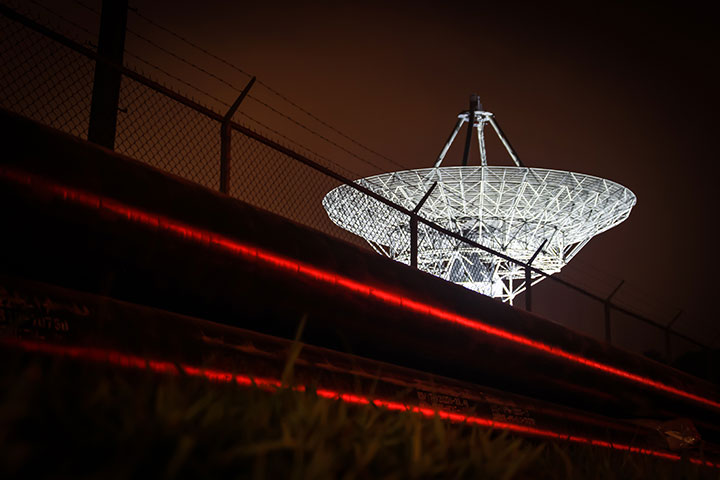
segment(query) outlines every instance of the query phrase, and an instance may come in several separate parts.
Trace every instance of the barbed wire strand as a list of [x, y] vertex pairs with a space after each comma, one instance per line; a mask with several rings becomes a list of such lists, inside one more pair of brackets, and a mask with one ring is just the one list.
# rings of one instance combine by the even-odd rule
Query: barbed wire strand
[[173, 74], [151, 62], [148, 61], [133, 52], [126, 49], [125, 54], [130, 57], [131, 57], [137, 61], [147, 65], [147, 66], [160, 72], [164, 75], [188, 87], [201, 94], [226, 107], [230, 107], [229, 103], [210, 93], [190, 83], [178, 76]]
[[[333, 126], [324, 121], [269, 85], [258, 78], [257, 82], [269, 91], [308, 116], [319, 123], [360, 147], [373, 154], [405, 169], [406, 167], [392, 159], [364, 145]], [[160, 29], [184, 42], [230, 68], [235, 70], [243, 75], [250, 76], [250, 74], [236, 65], [213, 53], [197, 44], [156, 22], [138, 11], [133, 11], [133, 13], [155, 27]]]
[[[135, 59], [192, 89], [201, 94], [229, 108], [229, 103], [173, 74], [153, 63], [148, 61], [131, 51], [126, 50], [125, 53]], [[318, 153], [306, 146], [294, 140], [245, 113], [240, 112], [244, 116], [267, 130], [309, 153], [317, 158], [326, 162], [351, 174], [359, 176], [359, 174]], [[41, 4], [34, 0], [29, 1], [60, 19], [91, 35], [97, 35], [97, 34], [71, 20], [54, 10]], [[99, 15], [99, 12], [80, 2], [76, 1], [76, 3]], [[235, 90], [235, 87], [222, 79], [209, 72], [205, 71], [208, 74], [222, 81]], [[175, 55], [173, 53], [158, 46], [157, 47], [170, 54]], [[273, 109], [277, 113], [284, 116], [282, 113]], [[182, 60], [180, 56], [176, 58]], [[374, 165], [375, 168], [380, 168]]]
[[[319, 159], [355, 175], [358, 173], [352, 171], [328, 158], [314, 151], [308, 147], [292, 139], [276, 130], [261, 122], [245, 112], [240, 111], [239, 113], [267, 130], [302, 149]], [[131, 52], [126, 51], [127, 54], [146, 65], [179, 82], [226, 107], [230, 107], [229, 103], [190, 83], [179, 77]]]
[[98, 32], [89, 30], [88, 28], [79, 24], [56, 11], [40, 3], [35, 0], [29, 0], [30, 3], [46, 11], [61, 20], [90, 35], [94, 37], [98, 37]]
[[674, 302], [661, 299], [656, 294], [645, 289], [634, 282], [623, 279], [616, 274], [611, 273], [586, 261], [575, 258], [572, 263], [570, 263], [566, 266], [570, 270], [587, 277], [591, 277], [601, 282], [606, 283], [609, 288], [615, 288], [620, 281], [624, 281], [622, 288], [618, 291], [618, 296], [629, 297], [639, 303], [643, 303], [647, 306], [652, 308], [665, 310], [673, 315], [677, 313], [680, 309]]
[[[408, 167], [364, 145], [305, 109], [281, 93], [274, 89], [261, 79], [255, 81], [269, 91], [319, 123], [352, 143], [377, 156], [403, 169], [407, 169]], [[198, 50], [217, 61], [250, 78], [251, 74], [246, 71], [168, 28], [158, 23], [136, 10], [129, 10], [134, 14], [148, 23]], [[316, 131], [305, 125], [288, 115], [281, 112], [255, 96], [251, 94], [247, 96], [265, 107], [280, 115], [326, 142], [381, 171], [385, 169], [345, 148]], [[127, 31], [158, 49], [172, 56], [178, 60], [200, 71], [237, 92], [241, 92], [241, 89], [215, 74], [161, 46], [152, 40], [128, 27]], [[99, 15], [98, 11], [78, 0], [74, 0], [77, 4]]]
[[[174, 52], [160, 45], [156, 42], [128, 27], [127, 31], [142, 40], [161, 51], [209, 76], [214, 79], [222, 83], [236, 92], [241, 92], [242, 90], [230, 82], [208, 70], [178, 55]], [[319, 133], [313, 130], [287, 115], [272, 107], [258, 98], [248, 95], [248, 98], [250, 98], [279, 115], [285, 118], [334, 146], [379, 170], [383, 168], [357, 155]], [[195, 90], [200, 92], [212, 99], [220, 102], [222, 105], [229, 106], [228, 102], [221, 100], [217, 97], [208, 93], [170, 73], [154, 64], [134, 54], [130, 54], [136, 59], [160, 71], [172, 78]], [[328, 159], [295, 141], [291, 142], [301, 147], [317, 156], [338, 166], [338, 164], [329, 160]], [[76, 0], [75, 3], [98, 15], [101, 14], [96, 10], [81, 2]], [[190, 43], [190, 41], [166, 28], [161, 26], [157, 26], [172, 34], [185, 42]], [[255, 121], [269, 130], [279, 134], [279, 132], [264, 125], [253, 119]], [[236, 67], [237, 70], [246, 75], [250, 75], [249, 74]], [[205, 53], [213, 55], [200, 47], [197, 47]], [[280, 135], [287, 140], [291, 140], [285, 135]], [[351, 171], [345, 167], [340, 167], [347, 171]]]
[[263, 128], [282, 138], [286, 141], [304, 150], [317, 158], [327, 162], [346, 172], [356, 175], [357, 173], [349, 170], [345, 167], [340, 165], [324, 156], [314, 151], [276, 130], [253, 117], [246, 113], [241, 111], [239, 114], [259, 125]]
[[261, 85], [274, 94], [297, 109], [301, 111], [311, 118], [354, 144], [375, 155], [407, 171], [408, 167], [388, 157], [381, 153], [362, 144], [346, 134], [322, 120], [318, 117], [303, 108], [273, 88], [263, 81], [258, 81]]
[[[342, 151], [380, 171], [385, 169], [361, 156], [360, 156], [295, 119], [271, 106], [250, 93], [247, 97], [258, 103], [271, 111], [326, 142]], [[137, 37], [161, 51], [215, 79], [237, 92], [242, 90], [221, 77], [205, 69], [165, 48], [143, 35], [138, 33], [128, 27], [127, 31]]]
[[[256, 82], [278, 97], [306, 115], [359, 147], [391, 163], [404, 169], [408, 167], [361, 143], [320, 118], [298, 104], [259, 78]], [[137, 10], [133, 10], [132, 13], [155, 27], [160, 29], [189, 45], [228, 67], [246, 76], [251, 77], [249, 73], [236, 65], [217, 55], [185, 37], [156, 22]]]

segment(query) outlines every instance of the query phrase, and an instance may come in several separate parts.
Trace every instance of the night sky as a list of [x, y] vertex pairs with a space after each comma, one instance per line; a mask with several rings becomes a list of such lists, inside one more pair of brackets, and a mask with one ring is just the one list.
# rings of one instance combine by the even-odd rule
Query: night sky
[[[209, 1], [131, 1], [138, 11], [254, 75], [338, 129], [409, 169], [431, 166], [471, 92], [479, 93], [485, 109], [493, 111], [523, 162], [528, 166], [570, 170], [607, 178], [629, 187], [639, 199], [627, 222], [593, 239], [566, 268], [564, 275], [606, 296], [621, 279], [627, 281], [617, 299], [665, 323], [680, 309], [685, 310], [678, 329], [710, 341], [718, 330], [714, 298], [720, 262], [714, 257], [717, 154], [715, 148], [718, 75], [715, 71], [719, 43], [712, 14], [683, 2], [670, 6], [599, 2], [592, 5], [494, 2], [324, 2], [225, 2]], [[249, 78], [215, 61], [131, 14], [127, 25], [241, 88]], [[127, 49], [231, 103], [235, 92], [128, 35]], [[377, 169], [323, 145], [318, 138], [287, 130], [287, 134], [360, 176], [379, 173]], [[88, 28], [97, 29], [97, 19], [70, 1], [40, 2], [58, 8]], [[253, 92], [316, 129], [323, 128], [260, 88]], [[565, 293], [540, 285], [536, 295], [562, 307]], [[497, 142], [490, 144], [489, 164], [511, 164]], [[398, 165], [349, 145], [386, 171], [399, 169]], [[266, 112], [256, 114], [282, 132], [281, 120]], [[453, 149], [445, 164], [459, 164], [461, 148]], [[598, 334], [595, 328], [575, 324], [576, 328]], [[242, 109], [261, 111], [249, 101]], [[99, 9], [99, 1], [84, 2]]]

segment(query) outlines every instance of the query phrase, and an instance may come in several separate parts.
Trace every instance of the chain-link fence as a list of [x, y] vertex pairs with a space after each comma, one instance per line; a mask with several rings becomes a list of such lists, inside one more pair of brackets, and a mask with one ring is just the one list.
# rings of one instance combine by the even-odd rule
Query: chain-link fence
[[341, 184], [338, 180], [321, 174], [316, 170], [250, 137], [235, 132], [232, 138], [230, 195], [251, 204], [337, 237], [364, 247], [368, 246], [356, 236], [338, 227], [331, 222], [321, 207], [323, 199], [326, 193]]
[[220, 155], [219, 125], [217, 121], [172, 99], [133, 79], [124, 76], [121, 83], [115, 148], [118, 152], [212, 189], [217, 189], [220, 181], [219, 161]]
[[0, 64], [3, 72], [0, 81], [0, 107], [16, 112], [39, 122], [82, 138], [87, 138], [95, 61], [90, 58], [49, 39], [44, 35], [0, 14]]
[[[377, 251], [427, 271], [437, 267], [426, 263], [448, 262], [447, 258], [439, 256], [418, 259], [417, 247], [442, 240], [461, 256], [464, 250], [485, 251], [482, 255], [496, 254], [477, 243], [430, 222], [337, 173], [338, 169], [319, 158], [311, 159], [243, 126], [233, 122], [232, 131], [229, 194], [238, 199], [368, 249], [368, 244], [355, 234], [377, 220], [377, 215], [396, 219], [392, 227], [369, 244]], [[81, 138], [87, 138], [95, 62], [101, 61], [94, 49], [61, 36], [4, 6], [0, 6], [0, 66], [0, 106]], [[119, 152], [211, 189], [220, 189], [222, 114], [205, 107], [146, 77], [121, 66], [114, 67], [122, 72], [115, 148]], [[622, 338], [639, 338], [639, 331], [671, 359], [670, 349], [698, 348], [700, 343], [662, 328], [647, 329], [658, 324], [639, 315], [629, 315], [620, 308], [581, 288], [572, 286], [575, 291], [584, 294], [586, 304], [569, 317], [600, 319], [593, 322], [569, 326], [601, 339], [608, 327], [631, 332]], [[334, 224], [322, 206], [327, 193], [343, 184], [365, 198], [363, 202], [352, 202], [342, 208], [353, 210], [345, 215], [358, 225], [349, 231]], [[647, 348], [647, 343], [625, 342], [622, 346], [635, 350]], [[453, 276], [462, 277], [463, 272], [449, 269], [447, 281], [458, 281]], [[568, 288], [568, 283], [551, 276], [555, 280], [553, 288]], [[521, 261], [505, 259], [519, 269], [529, 268]], [[601, 312], [606, 308], [615, 309], [612, 320]], [[532, 276], [537, 279], [543, 273], [535, 270]]]

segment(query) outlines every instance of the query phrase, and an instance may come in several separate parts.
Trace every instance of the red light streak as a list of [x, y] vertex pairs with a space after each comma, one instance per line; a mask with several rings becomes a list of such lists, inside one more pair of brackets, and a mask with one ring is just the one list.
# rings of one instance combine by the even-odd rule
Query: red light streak
[[116, 214], [129, 220], [209, 246], [213, 246], [252, 261], [260, 262], [272, 267], [307, 277], [351, 291], [414, 312], [500, 338], [599, 371], [715, 408], [720, 410], [720, 402], [700, 396], [628, 371], [572, 353], [562, 349], [440, 308], [355, 281], [349, 278], [302, 263], [253, 246], [242, 243], [225, 236], [193, 227], [163, 216], [150, 213], [89, 193], [56, 184], [18, 170], [0, 167], [0, 176], [19, 184], [28, 186], [60, 196], [66, 200]]
[[[149, 359], [112, 350], [90, 347], [56, 345], [28, 340], [14, 339], [0, 339], [0, 343], [32, 352], [68, 357], [100, 363], [106, 363], [116, 366], [141, 370], [149, 370], [155, 373], [175, 375], [183, 374], [194, 377], [203, 378], [212, 382], [234, 384], [244, 387], [256, 387], [273, 393], [284, 386], [278, 379], [257, 377], [220, 370], [203, 368], [186, 364], [179, 365], [163, 360]], [[660, 450], [643, 448], [581, 436], [564, 434], [552, 430], [492, 420], [488, 418], [411, 405], [400, 402], [366, 397], [366, 396], [328, 389], [318, 389], [314, 391], [319, 397], [359, 405], [372, 405], [392, 411], [406, 411], [429, 417], [437, 416], [444, 420], [487, 428], [505, 430], [519, 434], [583, 444], [677, 461], [681, 460], [681, 455]], [[688, 458], [692, 463], [720, 469], [720, 463], [694, 458]], [[294, 386], [293, 390], [306, 391], [306, 386]]]

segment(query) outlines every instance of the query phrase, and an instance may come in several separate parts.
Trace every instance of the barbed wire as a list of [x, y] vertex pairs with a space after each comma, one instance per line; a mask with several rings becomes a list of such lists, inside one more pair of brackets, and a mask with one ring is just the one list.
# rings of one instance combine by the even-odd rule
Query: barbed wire
[[184, 85], [226, 107], [230, 107], [229, 103], [210, 93], [194, 85], [178, 76], [173, 74], [151, 62], [150, 62], [126, 49], [125, 54], [146, 65], [160, 72], [164, 75]]
[[386, 171], [382, 167], [360, 156], [338, 144], [332, 140], [324, 136], [318, 132], [316, 132], [291, 117], [276, 109], [270, 105], [254, 96], [248, 95], [252, 100], [259, 103], [276, 114], [288, 120], [303, 129], [319, 137], [328, 143], [348, 154], [366, 163], [381, 172]]
[[[382, 167], [358, 155], [275, 108], [253, 95], [248, 95], [248, 97], [266, 108], [342, 151], [380, 171], [385, 171]], [[126, 28], [127, 31], [163, 52], [219, 81], [239, 93], [241, 90], [221, 77], [165, 48], [143, 35], [136, 32], [130, 28]], [[212, 99], [222, 105], [229, 107], [229, 103], [173, 74], [153, 63], [126, 49], [126, 54], [188, 87]], [[358, 177], [360, 174], [331, 160], [263, 123], [249, 115], [243, 113], [244, 116], [276, 135], [277, 135], [321, 159]], [[39, 4], [34, 0], [29, 0], [32, 2], [92, 35], [98, 35], [65, 18], [55, 11]], [[155, 24], [159, 28], [190, 44], [211, 56], [215, 57], [213, 54], [194, 44], [183, 37], [162, 26]], [[78, 0], [74, 0], [76, 4], [99, 16], [100, 12]], [[217, 58], [245, 75], [249, 74], [217, 56]], [[291, 101], [267, 85], [262, 84], [267, 88], [290, 103]], [[398, 164], [401, 168], [407, 168], [402, 165]], [[321, 119], [316, 119], [323, 123]]]
[[355, 175], [359, 175], [355, 172], [350, 170], [343, 166], [342, 166], [326, 157], [310, 149], [294, 140], [244, 112], [240, 111], [240, 115], [245, 117], [265, 129], [277, 136], [282, 138], [286, 141], [308, 152], [318, 159], [320, 159], [346, 172]]
[[[138, 9], [132, 9], [131, 12], [148, 23], [161, 30], [162, 30], [207, 55], [217, 60], [249, 78], [253, 76], [244, 70], [214, 54], [208, 50], [170, 29], [158, 23], [146, 16], [140, 13]], [[76, 3], [83, 4], [79, 0], [75, 0]]]
[[[171, 50], [162, 46], [153, 40], [142, 34], [137, 32], [131, 28], [126, 27], [126, 31], [157, 49], [171, 56], [177, 60], [192, 67], [236, 91], [242, 91], [240, 89], [223, 78], [177, 54]], [[97, 10], [77, 0], [74, 2], [99, 16], [101, 14]]]
[[[176, 81], [213, 100], [226, 107], [231, 105], [227, 102], [204, 90], [159, 66], [126, 49], [125, 54]], [[239, 112], [245, 117], [270, 132], [280, 137], [286, 141], [302, 149], [313, 156], [349, 173], [359, 176], [359, 174], [318, 153], [310, 148], [294, 140], [244, 112]], [[34, 0], [28, 0], [33, 4], [41, 8], [61, 20], [93, 36], [97, 36], [97, 32], [93, 32], [87, 28], [69, 19], [55, 10], [45, 6]], [[75, 3], [84, 7], [94, 13], [100, 15], [97, 11], [88, 6], [76, 1]], [[281, 112], [275, 110], [268, 106], [277, 113], [284, 116]], [[231, 84], [227, 84], [233, 88]], [[166, 52], [172, 54], [172, 52]]]
[[[258, 103], [269, 110], [319, 138], [338, 149], [367, 164], [380, 171], [384, 170], [382, 167], [358, 155], [320, 133], [273, 107], [266, 102], [251, 94], [247, 97]], [[128, 28], [129, 32], [158, 49], [170, 55], [188, 65], [193, 67], [215, 79], [239, 93], [242, 90], [229, 82], [201, 67], [183, 58], [144, 36]], [[229, 102], [222, 102], [222, 104], [229, 106]], [[189, 83], [181, 80], [186, 85]], [[177, 79], [179, 78], [173, 75], [173, 78]], [[289, 137], [283, 135], [284, 139]], [[277, 130], [272, 131], [277, 132]]]
[[681, 309], [675, 304], [660, 298], [655, 294], [645, 289], [640, 285], [609, 272], [593, 264], [574, 257], [573, 261], [566, 266], [578, 273], [586, 277], [591, 277], [605, 283], [612, 288], [615, 288], [622, 280], [623, 284], [618, 293], [618, 297], [629, 297], [633, 300], [654, 308], [659, 308], [674, 314]]
[[[273, 107], [266, 102], [251, 93], [248, 97], [274, 113], [281, 116], [296, 125], [342, 151], [380, 171], [384, 171], [384, 168], [369, 160], [360, 156], [348, 149], [288, 115]], [[171, 56], [177, 60], [207, 75], [239, 93], [242, 89], [206, 69], [166, 48], [144, 35], [130, 28], [126, 28], [128, 32], [157, 49]], [[245, 75], [250, 74], [228, 62], [171, 30], [152, 21], [138, 12], [130, 10], [134, 13], [158, 28], [191, 45], [206, 54], [220, 61]], [[287, 99], [260, 80], [256, 81], [287, 101]], [[77, 0], [76, 3], [98, 15], [98, 11]], [[314, 117], [323, 124], [342, 134], [328, 124]], [[357, 144], [363, 146], [360, 143], [343, 134], [347, 138]], [[404, 169], [408, 167], [395, 163]]]
[[653, 317], [665, 317], [658, 320], [662, 323], [668, 323], [676, 314], [683, 312], [675, 324], [676, 326], [697, 327], [706, 328], [714, 334], [720, 334], [720, 328], [716, 325], [700, 316], [684, 308], [679, 307], [677, 303], [666, 301], [653, 292], [646, 290], [643, 286], [622, 278], [588, 262], [575, 258], [563, 268], [562, 274], [569, 278], [573, 283], [586, 285], [592, 290], [599, 290], [597, 284], [587, 280], [591, 277], [604, 283], [603, 287], [615, 288], [622, 280], [623, 286], [613, 298], [613, 303], [628, 308], [644, 315], [649, 315]]
[[294, 102], [268, 85], [267, 83], [260, 81], [259, 83], [268, 90], [285, 101], [326, 127], [353, 143], [371, 153], [407, 171], [408, 167], [364, 145], [332, 126], [322, 120], [308, 111], [304, 109]]
[[561, 274], [570, 279], [575, 283], [584, 284], [595, 291], [604, 291], [601, 295], [607, 295], [614, 289], [619, 286], [621, 287], [613, 298], [613, 302], [618, 304], [631, 305], [637, 310], [642, 306], [642, 311], [658, 314], [660, 309], [669, 316], [677, 312], [680, 308], [661, 300], [654, 295], [645, 291], [632, 282], [623, 279], [616, 275], [604, 272], [587, 262], [582, 262], [575, 258], [564, 266]]
[[[314, 151], [308, 147], [292, 139], [258, 120], [245, 112], [239, 111], [238, 113], [276, 135], [293, 144], [316, 157], [323, 160], [329, 164], [353, 174], [357, 175], [357, 173], [342, 166], [328, 158]], [[229, 103], [190, 83], [160, 67], [130, 52], [126, 51], [126, 53], [141, 62], [157, 70], [163, 74], [212, 99], [225, 107], [230, 107]]]
[[[292, 106], [319, 123], [352, 143], [365, 150], [403, 169], [407, 169], [408, 167], [361, 143], [315, 115], [272, 87], [261, 79], [257, 79], [257, 83]], [[252, 76], [251, 74], [234, 64], [215, 54], [185, 37], [162, 25], [136, 10], [131, 10], [132, 13], [153, 26], [167, 33], [198, 50], [208, 56], [228, 67], [248, 77]], [[79, 0], [75, 2], [84, 5]], [[238, 91], [237, 87], [230, 86]], [[352, 154], [365, 161], [367, 160]], [[327, 137], [321, 137], [326, 141]], [[316, 134], [313, 130], [307, 129]], [[252, 94], [248, 96], [253, 98]]]
[[[153, 63], [148, 61], [131, 51], [126, 49], [125, 54], [146, 65], [161, 72], [165, 75], [202, 94], [224, 105], [230, 107], [229, 103], [190, 83], [180, 77], [175, 75]], [[34, 0], [28, 0], [33, 4], [43, 9], [49, 13], [75, 27], [93, 36], [97, 36], [97, 32], [94, 32], [83, 26], [69, 19], [58, 12]], [[90, 7], [78, 2], [74, 2], [97, 14], [99, 13]]]
[[35, 0], [27, 0], [32, 4], [46, 11], [59, 19], [88, 34], [96, 38], [98, 35], [98, 31], [92, 31], [86, 27], [81, 25], [74, 21], [61, 14], [55, 10], [40, 3]]
[[[130, 33], [161, 51], [211, 77], [239, 93], [241, 89], [221, 77], [173, 52], [154, 41], [130, 28], [125, 29]], [[256, 97], [249, 95], [247, 96], [277, 114], [287, 119], [300, 127], [322, 139], [326, 142], [381, 171], [381, 167], [356, 154], [308, 127]], [[209, 93], [135, 54], [129, 52], [133, 58], [161, 72], [171, 78], [218, 102], [222, 105], [229, 107], [230, 103], [219, 98]], [[320, 158], [357, 176], [357, 173], [332, 161], [309, 148], [273, 129], [247, 114], [242, 114], [264, 128], [276, 134]], [[188, 43], [192, 42], [164, 27], [154, 24], [165, 31]], [[101, 13], [86, 4], [76, 0], [75, 3], [98, 15]], [[213, 55], [201, 47], [196, 47], [205, 53]], [[235, 69], [248, 76], [248, 73], [236, 68]]]

